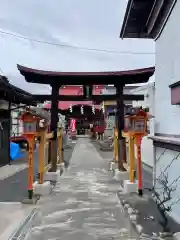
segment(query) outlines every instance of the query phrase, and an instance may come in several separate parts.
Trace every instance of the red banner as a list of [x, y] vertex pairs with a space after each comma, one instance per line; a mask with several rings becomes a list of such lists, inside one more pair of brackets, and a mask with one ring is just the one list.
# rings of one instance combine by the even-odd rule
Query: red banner
[[76, 131], [76, 120], [75, 119], [71, 119], [71, 123], [70, 124], [71, 130], [72, 132]]

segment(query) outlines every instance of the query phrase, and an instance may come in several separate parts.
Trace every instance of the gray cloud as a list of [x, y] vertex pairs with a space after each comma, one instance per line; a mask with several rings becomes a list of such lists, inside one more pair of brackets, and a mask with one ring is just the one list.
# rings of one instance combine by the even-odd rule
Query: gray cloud
[[[154, 43], [149, 40], [133, 40], [131, 39], [122, 41], [119, 37], [120, 30], [124, 15], [127, 1], [123, 0], [66, 0], [53, 0], [49, 1], [45, 0], [18, 0], [14, 1], [10, 0], [0, 0], [1, 13], [0, 20], [0, 30], [6, 31], [20, 35], [45, 41], [76, 46], [117, 51], [140, 52], [154, 52]], [[45, 69], [60, 71], [102, 71], [131, 69], [151, 66], [155, 64], [154, 55], [146, 55], [111, 53], [89, 51], [37, 43], [32, 41], [25, 40], [2, 34], [0, 34], [0, 48], [1, 54], [0, 63], [0, 67], [4, 73], [8, 76], [11, 82], [16, 85], [32, 92], [41, 93], [49, 92], [49, 87], [45, 86], [27, 84], [19, 74], [16, 68], [17, 63], [31, 67]]]

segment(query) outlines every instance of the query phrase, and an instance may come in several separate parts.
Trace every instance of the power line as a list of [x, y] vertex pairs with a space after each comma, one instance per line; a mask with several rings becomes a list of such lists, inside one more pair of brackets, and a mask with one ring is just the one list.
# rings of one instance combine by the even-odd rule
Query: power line
[[27, 37], [16, 34], [14, 34], [9, 32], [1, 31], [0, 29], [0, 33], [5, 35], [9, 35], [9, 36], [26, 40], [43, 44], [45, 44], [60, 47], [71, 48], [81, 50], [91, 51], [100, 52], [112, 53], [119, 54], [123, 54], [140, 55], [153, 55], [156, 53], [150, 52], [140, 52], [124, 51], [120, 51], [110, 50], [102, 49], [92, 48], [76, 46], [65, 44], [55, 43], [41, 40]]

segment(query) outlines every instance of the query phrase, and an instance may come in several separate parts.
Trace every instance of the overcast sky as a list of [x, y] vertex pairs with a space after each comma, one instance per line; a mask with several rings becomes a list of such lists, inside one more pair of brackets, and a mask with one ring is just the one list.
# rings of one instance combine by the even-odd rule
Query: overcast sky
[[[154, 42], [149, 40], [120, 40], [119, 35], [127, 3], [127, 0], [0, 0], [0, 7], [1, 11], [0, 20], [0, 32], [12, 33], [24, 37], [57, 44], [57, 46], [35, 42], [1, 33], [0, 34], [0, 54], [1, 52], [0, 62], [1, 74], [5, 74], [13, 84], [34, 93], [45, 93], [50, 90], [47, 86], [29, 84], [21, 77], [16, 68], [16, 64], [21, 64], [30, 67], [48, 70], [63, 71], [103, 71], [122, 70], [148, 67], [154, 65], [154, 54], [129, 54], [129, 52], [139, 53], [154, 53]], [[80, 49], [78, 47], [93, 49], [107, 50], [111, 52], [92, 51]], [[59, 46], [61, 45], [71, 45], [72, 47]]]

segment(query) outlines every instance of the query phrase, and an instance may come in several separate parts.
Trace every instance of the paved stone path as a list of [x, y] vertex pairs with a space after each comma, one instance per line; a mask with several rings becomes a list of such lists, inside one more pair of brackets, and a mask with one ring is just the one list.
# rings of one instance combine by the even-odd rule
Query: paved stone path
[[128, 218], [123, 211], [116, 194], [120, 185], [108, 176], [108, 162], [101, 157], [94, 146], [91, 144], [89, 139], [79, 139], [75, 147], [71, 160], [70, 168], [61, 176], [60, 181], [53, 190], [52, 194], [47, 197], [41, 198], [38, 204], [42, 215], [42, 221], [40, 225], [33, 228], [29, 237], [28, 240], [92, 240], [96, 239], [101, 240], [139, 239], [132, 228]]

